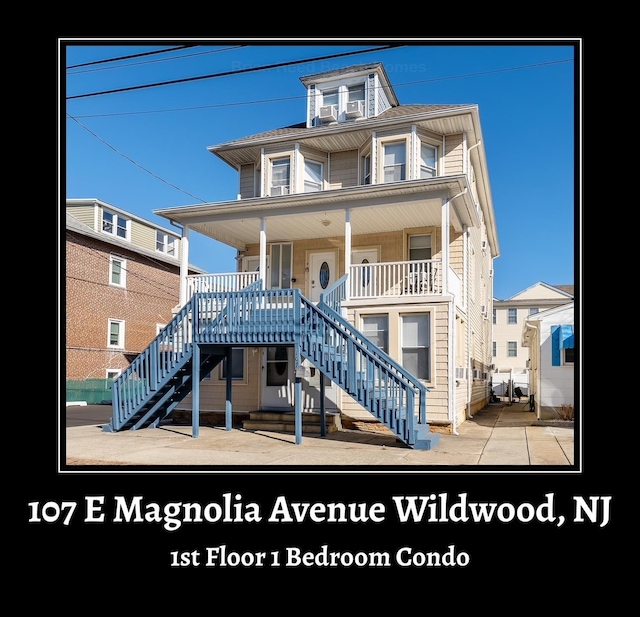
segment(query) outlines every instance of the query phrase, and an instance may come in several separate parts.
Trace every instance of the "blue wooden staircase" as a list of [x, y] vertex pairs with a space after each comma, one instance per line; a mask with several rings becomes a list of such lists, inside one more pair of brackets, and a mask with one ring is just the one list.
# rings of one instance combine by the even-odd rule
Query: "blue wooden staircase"
[[[193, 358], [199, 358], [200, 370], [198, 374], [204, 376], [224, 358], [231, 347], [289, 345], [294, 347], [296, 368], [305, 358], [390, 429], [406, 444], [415, 449], [429, 449], [437, 443], [438, 435], [430, 432], [426, 419], [426, 386], [376, 346], [340, 315], [340, 304], [344, 296], [345, 276], [322, 296], [317, 306], [295, 289], [279, 290], [261, 290], [261, 280], [240, 291], [196, 293], [152, 342], [113, 383], [113, 416], [103, 430], [111, 432], [157, 426], [193, 388]], [[199, 353], [193, 353], [197, 344]]]

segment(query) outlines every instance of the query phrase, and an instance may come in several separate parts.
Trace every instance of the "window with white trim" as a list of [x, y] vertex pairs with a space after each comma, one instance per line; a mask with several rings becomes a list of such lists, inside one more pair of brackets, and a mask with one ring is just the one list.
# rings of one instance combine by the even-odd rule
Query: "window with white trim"
[[372, 182], [371, 157], [371, 153], [366, 153], [362, 158], [362, 184], [367, 185], [371, 184]]
[[102, 216], [102, 232], [116, 236], [128, 240], [130, 236], [130, 220], [118, 214], [103, 209]]
[[362, 315], [361, 322], [362, 333], [378, 347], [388, 354], [388, 337], [389, 333], [388, 316], [387, 314], [378, 314], [374, 315]]
[[410, 235], [408, 239], [408, 258], [410, 261], [425, 260], [431, 259], [432, 252], [431, 245], [431, 234], [416, 234], [414, 235]]
[[365, 82], [353, 85], [347, 87], [347, 101], [350, 102], [360, 101], [365, 102], [365, 85], [364, 83]]
[[401, 181], [406, 179], [406, 140], [384, 143], [383, 146], [383, 182], [387, 183], [392, 182]]
[[109, 380], [113, 380], [117, 378], [121, 373], [121, 369], [107, 369], [106, 372], [106, 379]]
[[339, 104], [339, 92], [338, 88], [327, 90], [322, 92], [322, 106], [327, 106], [332, 105], [338, 108]]
[[517, 341], [508, 341], [507, 344], [507, 357], [517, 357]]
[[494, 307], [492, 310], [492, 321], [493, 325], [496, 325], [497, 321], [497, 311]]
[[528, 312], [529, 316], [536, 314], [541, 310], [537, 307], [530, 307]]
[[175, 237], [169, 234], [163, 232], [157, 229], [156, 234], [156, 251], [172, 256], [176, 256], [176, 246]]
[[401, 322], [402, 332], [401, 336], [402, 346], [402, 366], [418, 378], [429, 381], [431, 380], [430, 341], [430, 313], [408, 313], [401, 316]]
[[492, 343], [492, 356], [495, 357], [497, 356], [497, 343], [498, 342], [494, 341]]
[[508, 318], [507, 323], [510, 324], [517, 324], [517, 308], [508, 308]]
[[305, 159], [304, 166], [304, 192], [312, 192], [321, 191], [323, 186], [323, 165], [321, 162]]
[[428, 144], [422, 143], [421, 148], [420, 174], [420, 178], [431, 178], [437, 176], [437, 148]]
[[272, 159], [270, 169], [271, 173], [270, 186], [270, 196], [286, 195], [290, 193], [290, 182], [291, 164], [290, 157], [287, 157]]
[[110, 254], [109, 277], [109, 283], [114, 286], [126, 288], [126, 260], [116, 255]]
[[107, 347], [112, 348], [125, 348], [125, 324], [124, 320], [110, 319], [108, 321], [108, 336]]

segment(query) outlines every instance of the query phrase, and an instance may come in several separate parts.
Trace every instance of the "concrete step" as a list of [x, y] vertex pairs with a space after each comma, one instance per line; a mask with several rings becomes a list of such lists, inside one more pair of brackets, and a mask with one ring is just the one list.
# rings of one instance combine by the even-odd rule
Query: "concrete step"
[[[279, 432], [295, 434], [295, 412], [279, 412], [257, 411], [250, 413], [250, 419], [243, 422], [243, 428], [247, 430]], [[321, 418], [319, 413], [311, 412], [302, 413], [302, 434], [321, 434]], [[340, 414], [336, 413], [326, 412], [326, 427], [327, 433], [334, 432], [341, 428]]]

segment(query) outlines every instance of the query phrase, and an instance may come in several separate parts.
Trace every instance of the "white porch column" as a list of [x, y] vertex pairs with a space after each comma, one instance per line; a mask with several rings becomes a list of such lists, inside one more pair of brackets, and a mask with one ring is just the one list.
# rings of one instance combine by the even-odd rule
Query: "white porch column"
[[350, 211], [348, 208], [345, 212], [345, 254], [344, 258], [345, 274], [347, 274], [347, 282], [345, 292], [345, 299], [349, 300], [350, 294], [349, 292], [350, 288], [350, 268], [351, 264], [352, 242], [351, 220]]
[[260, 238], [259, 269], [260, 275], [262, 282], [262, 290], [266, 289], [266, 275], [267, 277], [266, 258], [267, 245], [266, 238], [266, 219], [261, 217], [260, 222]]
[[182, 229], [180, 263], [180, 273], [179, 278], [180, 282], [179, 289], [179, 301], [180, 307], [184, 306], [187, 301], [187, 285], [189, 254], [189, 228], [183, 225]]
[[442, 293], [448, 293], [448, 273], [450, 258], [450, 199], [443, 199], [441, 215], [442, 258], [442, 275], [441, 279], [442, 289]]

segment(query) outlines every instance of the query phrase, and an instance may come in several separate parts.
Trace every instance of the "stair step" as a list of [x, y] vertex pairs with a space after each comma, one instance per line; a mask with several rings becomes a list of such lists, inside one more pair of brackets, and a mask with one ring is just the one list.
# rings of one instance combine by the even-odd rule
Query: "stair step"
[[[295, 424], [295, 412], [281, 412], [257, 411], [250, 414], [250, 419], [243, 422], [243, 428], [249, 430], [257, 430], [289, 433], [294, 434], [296, 429]], [[321, 421], [321, 417], [319, 413], [302, 413], [302, 430], [303, 434], [321, 434], [322, 430]], [[336, 413], [326, 413], [326, 428], [327, 432], [333, 432], [338, 430], [341, 426], [340, 415]]]

